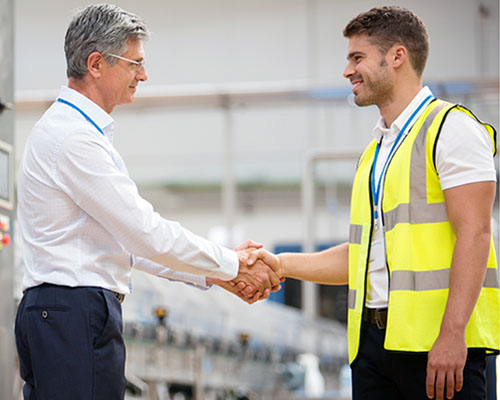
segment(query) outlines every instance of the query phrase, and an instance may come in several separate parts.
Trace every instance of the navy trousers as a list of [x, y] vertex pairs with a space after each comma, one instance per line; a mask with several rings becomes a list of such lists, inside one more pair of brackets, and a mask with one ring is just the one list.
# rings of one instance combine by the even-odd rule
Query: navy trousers
[[121, 305], [112, 291], [96, 287], [69, 287], [44, 284], [27, 290], [24, 294], [17, 312], [15, 327], [16, 342], [20, 364], [20, 374], [25, 383], [23, 390], [24, 400], [120, 400], [124, 398], [125, 386], [124, 368], [125, 364], [125, 347], [122, 335], [122, 324]]
[[[385, 335], [385, 330], [379, 330], [375, 324], [363, 323], [359, 354], [352, 366], [352, 386], [353, 400], [428, 400], [425, 383], [426, 379], [427, 353], [403, 353], [384, 350], [383, 346]], [[464, 382], [462, 390], [455, 393], [454, 400], [486, 400], [486, 383], [485, 379], [486, 357], [484, 351], [471, 349], [468, 353], [466, 364], [463, 372]]]

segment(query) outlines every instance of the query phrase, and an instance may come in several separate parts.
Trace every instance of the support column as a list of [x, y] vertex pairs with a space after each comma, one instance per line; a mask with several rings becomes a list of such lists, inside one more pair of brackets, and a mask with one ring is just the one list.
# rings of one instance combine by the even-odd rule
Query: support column
[[14, 207], [13, 183], [14, 177], [14, 113], [10, 107], [14, 103], [13, 40], [14, 0], [0, 0], [0, 137], [0, 287], [0, 347], [1, 351], [0, 364], [0, 399], [13, 399], [13, 391], [14, 373], [16, 373], [14, 351], [15, 345], [13, 332], [15, 304], [13, 298], [14, 247], [13, 243]]

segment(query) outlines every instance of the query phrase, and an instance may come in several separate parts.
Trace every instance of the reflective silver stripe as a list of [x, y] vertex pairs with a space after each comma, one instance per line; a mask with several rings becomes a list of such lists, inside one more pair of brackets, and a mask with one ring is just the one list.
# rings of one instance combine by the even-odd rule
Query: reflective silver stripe
[[430, 290], [445, 289], [449, 288], [449, 269], [442, 269], [444, 270], [426, 271], [393, 271], [390, 284], [390, 291], [400, 290], [419, 291]]
[[[399, 270], [392, 273], [390, 288], [391, 291], [401, 290], [418, 291], [423, 291], [443, 289], [449, 289], [449, 269], [441, 269], [443, 270], [425, 271], [403, 271]], [[483, 287], [488, 288], [499, 288], [498, 269], [487, 268], [485, 279], [483, 283]]]
[[483, 287], [488, 288], [493, 288], [500, 289], [500, 280], [499, 271], [497, 268], [493, 269], [494, 268], [488, 268], [486, 272], [485, 280], [483, 284]]
[[354, 244], [361, 244], [362, 238], [362, 229], [363, 229], [362, 225], [351, 224], [350, 226], [349, 237], [349, 243]]
[[429, 113], [416, 136], [412, 149], [410, 172], [410, 204], [406, 203], [400, 204], [394, 209], [384, 213], [384, 223], [386, 232], [391, 230], [399, 223], [428, 223], [443, 222], [448, 220], [444, 202], [427, 204], [426, 160], [426, 154], [427, 132], [439, 112], [449, 105], [445, 103], [438, 105]]
[[350, 289], [348, 291], [348, 309], [355, 309], [356, 297], [356, 290]]
[[422, 125], [416, 137], [412, 148], [410, 174], [410, 204], [415, 200], [422, 200], [427, 201], [426, 163], [427, 133], [435, 118], [439, 112], [449, 105], [446, 103], [441, 103], [434, 108], [428, 115]]
[[440, 203], [434, 203], [428, 204], [421, 201], [412, 202], [411, 206], [407, 203], [401, 203], [394, 209], [385, 213], [384, 214], [385, 230], [387, 232], [391, 230], [399, 223], [409, 223], [413, 224], [424, 223], [432, 223], [448, 221], [445, 204], [444, 202]]

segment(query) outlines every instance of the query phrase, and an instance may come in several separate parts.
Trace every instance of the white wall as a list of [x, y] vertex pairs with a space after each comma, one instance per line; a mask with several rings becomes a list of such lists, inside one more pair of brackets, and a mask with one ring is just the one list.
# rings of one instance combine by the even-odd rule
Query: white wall
[[[368, 0], [178, 0], [150, 0], [146, 1], [116, 0], [115, 3], [144, 17], [154, 35], [146, 45], [149, 76], [149, 85], [216, 82], [292, 80], [314, 78], [318, 81], [345, 84], [342, 73], [344, 67], [347, 42], [341, 34], [346, 23], [358, 13], [377, 5], [394, 4], [405, 6], [415, 11], [427, 25], [431, 38], [431, 55], [424, 78], [428, 80], [474, 79], [486, 76], [498, 76], [498, 0], [402, 0], [389, 2]], [[16, 0], [16, 90], [53, 89], [65, 82], [64, 70], [63, 40], [65, 31], [74, 10], [90, 2], [77, 0]], [[491, 10], [489, 18], [481, 18], [478, 10], [481, 3]]]
[[[118, 0], [116, 4], [144, 16], [153, 34], [146, 46], [148, 81], [143, 86], [213, 83], [287, 81], [303, 81], [348, 86], [343, 77], [347, 42], [342, 35], [342, 30], [348, 20], [360, 12], [385, 2], [375, 1], [305, 0], [224, 0], [142, 1]], [[362, 146], [369, 138], [377, 113], [375, 109], [354, 109], [346, 103], [307, 106], [303, 104], [240, 108], [234, 112], [236, 165], [238, 178], [242, 180], [296, 181], [300, 179], [302, 158], [307, 148], [327, 146]], [[221, 109], [187, 110], [156, 108], [145, 110], [128, 105], [120, 107], [113, 114], [119, 126], [115, 144], [126, 160], [132, 176], [141, 184], [160, 184], [167, 181], [190, 182], [219, 181], [223, 170], [222, 150], [224, 126], [224, 115]], [[489, 76], [498, 77], [498, 0], [480, 0], [491, 10], [489, 18], [481, 18], [478, 9], [479, 1], [463, 0], [402, 0], [394, 3], [409, 7], [419, 14], [427, 25], [431, 36], [431, 55], [425, 75], [425, 80], [474, 80]], [[52, 0], [46, 1], [16, 0], [16, 70], [15, 81], [18, 98], [23, 98], [27, 91], [50, 91], [49, 98], [55, 96], [60, 85], [66, 83], [63, 47], [64, 32], [74, 10], [89, 2], [76, 0]], [[32, 122], [40, 115], [41, 110], [29, 113], [18, 112], [16, 131], [20, 151]]]
[[[117, 0], [117, 4], [144, 17], [153, 34], [145, 46], [149, 79], [143, 87], [210, 83], [223, 84], [242, 82], [305, 81], [349, 87], [342, 76], [347, 46], [341, 30], [357, 13], [387, 2], [368, 0], [149, 0], [145, 1]], [[308, 149], [322, 147], [362, 147], [369, 140], [371, 128], [378, 117], [374, 107], [359, 109], [350, 105], [346, 102], [309, 105], [301, 103], [270, 104], [238, 107], [233, 111], [235, 171], [238, 181], [277, 182], [300, 182], [304, 155]], [[126, 162], [131, 175], [142, 187], [172, 183], [220, 183], [223, 175], [224, 111], [219, 108], [194, 109], [157, 107], [146, 109], [132, 105], [117, 107], [113, 115], [118, 125], [115, 143]], [[431, 38], [431, 53], [424, 79], [431, 81], [475, 80], [487, 77], [498, 78], [498, 0], [401, 0], [389, 2], [413, 9], [427, 25]], [[66, 83], [63, 47], [64, 34], [74, 9], [86, 5], [90, 1], [68, 0], [16, 0], [15, 80], [18, 99], [26, 98], [27, 92], [36, 90], [55, 97], [59, 85]], [[267, 244], [273, 236], [299, 241], [301, 234], [300, 209], [276, 209], [261, 210], [250, 216], [240, 215], [238, 220], [254, 238], [265, 237]], [[206, 234], [213, 225], [222, 220], [221, 213], [197, 214], [180, 206], [170, 217], [180, 220], [199, 233]], [[36, 109], [29, 111], [18, 111], [16, 119], [17, 152], [19, 157], [29, 130], [44, 110]], [[498, 124], [498, 95], [486, 104], [474, 104], [474, 109], [480, 117]], [[320, 237], [333, 237], [345, 231], [344, 222], [337, 227], [326, 219], [320, 228]], [[481, 16], [478, 10], [480, 3], [490, 9], [489, 17]], [[343, 175], [348, 176], [353, 172], [348, 168]], [[161, 200], [155, 204], [161, 209]]]

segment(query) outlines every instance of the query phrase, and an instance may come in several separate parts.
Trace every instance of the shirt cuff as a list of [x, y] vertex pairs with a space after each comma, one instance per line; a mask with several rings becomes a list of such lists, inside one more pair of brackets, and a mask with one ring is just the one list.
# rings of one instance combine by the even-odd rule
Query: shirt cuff
[[232, 280], [238, 275], [239, 267], [239, 259], [238, 255], [235, 251], [222, 247], [220, 256], [221, 262], [218, 270], [205, 274], [208, 276], [226, 281]]
[[175, 281], [184, 283], [187, 285], [195, 287], [201, 290], [208, 290], [213, 285], [205, 283], [207, 282], [204, 276], [193, 275], [188, 273], [178, 273], [177, 277], [169, 277], [159, 276], [166, 279], [171, 281]]

